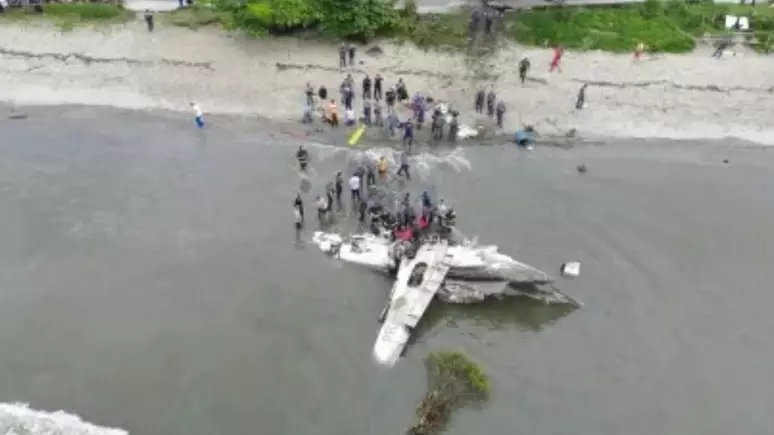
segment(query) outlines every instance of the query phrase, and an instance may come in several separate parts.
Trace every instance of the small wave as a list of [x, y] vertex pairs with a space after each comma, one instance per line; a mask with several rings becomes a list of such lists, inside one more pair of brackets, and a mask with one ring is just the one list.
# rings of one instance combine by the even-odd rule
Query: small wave
[[127, 431], [121, 429], [102, 427], [83, 421], [79, 416], [62, 411], [50, 412], [36, 410], [23, 403], [0, 403], [0, 434], [5, 435], [128, 435]]

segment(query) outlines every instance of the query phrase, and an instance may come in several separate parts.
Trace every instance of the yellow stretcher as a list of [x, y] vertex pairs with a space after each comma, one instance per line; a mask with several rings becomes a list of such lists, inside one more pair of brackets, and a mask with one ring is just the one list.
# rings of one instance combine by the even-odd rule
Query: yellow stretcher
[[364, 124], [360, 124], [350, 136], [348, 141], [348, 145], [351, 146], [356, 146], [361, 137], [365, 131], [366, 130], [366, 126]]

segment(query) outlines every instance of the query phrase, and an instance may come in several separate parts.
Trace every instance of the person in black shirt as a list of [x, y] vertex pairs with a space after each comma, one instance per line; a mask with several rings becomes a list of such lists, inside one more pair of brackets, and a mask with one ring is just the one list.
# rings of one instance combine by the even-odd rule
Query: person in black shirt
[[377, 73], [374, 79], [374, 99], [379, 100], [382, 98], [382, 85], [383, 79], [379, 73]]
[[366, 75], [362, 82], [362, 87], [363, 99], [370, 99], [371, 97], [371, 88], [372, 82], [370, 76], [366, 74]]

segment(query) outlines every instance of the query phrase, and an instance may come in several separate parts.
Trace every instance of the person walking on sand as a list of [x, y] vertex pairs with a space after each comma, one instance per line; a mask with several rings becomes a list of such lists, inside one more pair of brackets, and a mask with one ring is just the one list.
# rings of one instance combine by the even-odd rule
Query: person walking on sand
[[356, 51], [356, 47], [354, 44], [350, 43], [347, 48], [347, 49], [349, 56], [349, 66], [354, 66], [355, 60]]
[[555, 70], [562, 72], [560, 64], [564, 53], [564, 49], [562, 45], [557, 45], [554, 49], [552, 61], [550, 65], [550, 69], [549, 72], [553, 72]]
[[346, 62], [347, 50], [347, 45], [343, 42], [339, 47], [339, 67], [342, 68], [346, 68], [347, 64]]
[[482, 114], [485, 100], [486, 94], [484, 89], [479, 89], [481, 90], [478, 90], [475, 96], [474, 103], [475, 112], [478, 114]]
[[496, 98], [496, 94], [493, 87], [492, 87], [486, 96], [487, 116], [494, 117], [495, 113]]
[[335, 100], [331, 99], [328, 106], [326, 118], [332, 127], [338, 127], [339, 123], [338, 114], [338, 109]]
[[497, 103], [496, 108], [496, 123], [497, 127], [502, 129], [503, 127], [503, 120], [506, 109], [505, 103], [502, 100]]
[[378, 73], [377, 73], [374, 79], [374, 84], [373, 88], [374, 94], [374, 99], [378, 101], [382, 98], [382, 88], [383, 80], [382, 76]]
[[641, 59], [641, 57], [644, 53], [646, 49], [646, 45], [644, 43], [640, 42], [639, 42], [636, 47], [634, 53], [634, 61], [635, 63], [639, 63]]
[[195, 102], [191, 102], [190, 105], [194, 113], [195, 117], [195, 122], [198, 128], [203, 128], [204, 126], [203, 113], [199, 105]]
[[307, 82], [305, 92], [307, 105], [314, 107], [314, 96], [315, 92], [311, 84], [312, 83]]
[[152, 12], [148, 9], [146, 9], [144, 17], [147, 26], [148, 32], [153, 32], [154, 28], [154, 16]]
[[366, 75], [362, 81], [362, 99], [367, 100], [371, 98], [371, 90], [372, 82], [370, 77], [367, 73]]
[[518, 69], [519, 71], [519, 76], [522, 84], [524, 84], [528, 74], [530, 67], [530, 63], [529, 58], [525, 56], [519, 63]]
[[577, 95], [576, 105], [575, 106], [576, 110], [580, 110], [584, 108], [585, 102], [585, 93], [588, 86], [588, 84], [583, 84], [579, 91]]

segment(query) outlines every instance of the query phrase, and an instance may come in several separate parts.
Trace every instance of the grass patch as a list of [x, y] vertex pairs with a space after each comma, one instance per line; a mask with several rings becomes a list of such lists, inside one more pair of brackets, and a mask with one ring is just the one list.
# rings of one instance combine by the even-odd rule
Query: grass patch
[[4, 14], [0, 14], [0, 20], [34, 20], [38, 19], [52, 21], [62, 30], [70, 30], [78, 26], [87, 25], [112, 24], [125, 22], [135, 18], [135, 13], [120, 6], [102, 3], [52, 3], [43, 5], [43, 13], [34, 12], [31, 8], [10, 8]]
[[459, 352], [442, 351], [433, 353], [425, 361], [428, 374], [428, 389], [416, 410], [416, 418], [414, 424], [406, 431], [407, 435], [432, 435], [440, 433], [445, 427], [453, 411], [461, 407], [474, 403], [479, 403], [487, 399], [491, 388], [489, 379], [479, 366], [473, 362], [465, 355]]
[[421, 48], [452, 49], [461, 49], [470, 46], [469, 33], [469, 15], [459, 12], [447, 14], [426, 14], [422, 15], [410, 14], [405, 14], [404, 19], [398, 22], [393, 36], [399, 40], [410, 42]]
[[561, 44], [569, 48], [579, 50], [601, 50], [615, 52], [631, 52], [638, 43], [645, 43], [651, 52], [687, 52], [695, 47], [696, 38], [707, 34], [718, 35], [730, 33], [724, 27], [726, 14], [749, 16], [751, 26], [758, 40], [770, 40], [774, 26], [774, 9], [765, 6], [757, 7], [703, 2], [691, 4], [676, 0], [667, 1], [649, 0], [642, 4], [596, 7], [558, 7], [528, 10], [508, 16], [509, 36], [517, 41], [531, 45], [550, 45]]
[[222, 14], [209, 7], [201, 7], [195, 5], [178, 9], [168, 13], [164, 14], [164, 21], [169, 24], [175, 26], [184, 27], [195, 30], [204, 27], [214, 25], [222, 25]]

